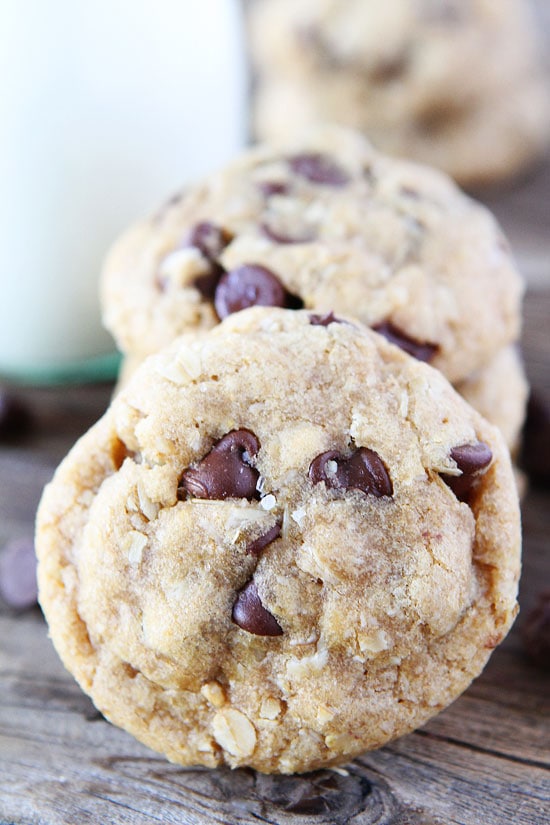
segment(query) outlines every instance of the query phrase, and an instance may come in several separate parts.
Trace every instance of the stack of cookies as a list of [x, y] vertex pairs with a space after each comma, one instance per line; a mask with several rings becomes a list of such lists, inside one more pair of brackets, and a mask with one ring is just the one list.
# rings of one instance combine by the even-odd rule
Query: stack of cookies
[[498, 182], [518, 174], [536, 160], [548, 145], [550, 130], [550, 102], [547, 79], [543, 71], [530, 0], [318, 0], [249, 0], [250, 45], [256, 76], [254, 111], [255, 133], [262, 139], [274, 140], [286, 136], [289, 121], [295, 130], [317, 122], [337, 122], [363, 131], [381, 150], [436, 165], [467, 186]]
[[462, 194], [444, 174], [378, 154], [360, 135], [337, 128], [317, 131], [293, 144], [252, 149], [222, 171], [170, 201], [152, 217], [130, 230], [115, 246], [107, 261], [102, 286], [105, 319], [126, 357], [125, 378], [105, 417], [73, 448], [45, 492], [38, 516], [37, 541], [41, 600], [56, 648], [68, 668], [109, 719], [179, 764], [250, 766], [266, 772], [291, 773], [344, 762], [417, 727], [455, 699], [479, 672], [514, 620], [520, 560], [519, 506], [509, 451], [516, 443], [524, 412], [525, 379], [515, 348], [520, 329], [522, 285], [505, 240], [489, 212]]

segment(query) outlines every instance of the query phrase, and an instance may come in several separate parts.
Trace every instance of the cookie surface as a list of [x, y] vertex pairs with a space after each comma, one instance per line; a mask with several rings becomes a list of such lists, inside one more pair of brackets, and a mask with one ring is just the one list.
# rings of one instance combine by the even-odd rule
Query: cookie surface
[[547, 144], [550, 128], [548, 81], [543, 72], [528, 0], [504, 0], [498, 3], [477, 0], [392, 0], [386, 3], [369, 0], [260, 0], [250, 4], [250, 39], [257, 75], [255, 110], [256, 133], [263, 140], [286, 138], [290, 125], [297, 130], [315, 122], [336, 122], [361, 130], [383, 151], [429, 163], [446, 171], [463, 184], [472, 185], [495, 182], [518, 173], [541, 154]]
[[381, 156], [357, 133], [335, 128], [312, 132], [308, 137], [282, 148], [261, 147], [244, 154], [231, 165], [171, 203], [152, 218], [134, 227], [115, 245], [107, 261], [102, 282], [104, 319], [124, 353], [142, 357], [166, 345], [180, 333], [215, 326], [223, 316], [254, 303], [308, 308], [321, 313], [332, 311], [352, 316], [383, 333], [411, 353], [442, 370], [453, 383], [468, 377], [519, 336], [522, 285], [506, 242], [489, 212], [462, 194], [448, 178], [430, 169]]
[[456, 391], [484, 417], [499, 428], [510, 451], [516, 457], [520, 444], [521, 430], [525, 422], [529, 388], [521, 355], [517, 347], [511, 346], [502, 350], [485, 366], [455, 386]]
[[250, 766], [266, 772], [296, 772], [339, 763], [415, 728], [456, 698], [481, 670], [490, 653], [506, 633], [515, 615], [520, 543], [518, 504], [509, 458], [499, 433], [468, 406], [439, 374], [363, 328], [302, 312], [253, 309], [233, 315], [208, 335], [184, 337], [145, 362], [100, 421], [73, 449], [44, 493], [37, 524], [40, 597], [55, 646], [69, 669], [109, 719], [179, 764]]

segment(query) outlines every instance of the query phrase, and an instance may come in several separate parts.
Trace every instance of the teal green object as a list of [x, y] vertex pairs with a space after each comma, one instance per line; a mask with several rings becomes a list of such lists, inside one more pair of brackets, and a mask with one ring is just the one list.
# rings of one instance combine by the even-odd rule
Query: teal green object
[[122, 358], [121, 353], [111, 353], [87, 359], [62, 365], [9, 369], [5, 369], [0, 364], [0, 377], [15, 383], [38, 386], [61, 384], [95, 383], [114, 381], [118, 374]]

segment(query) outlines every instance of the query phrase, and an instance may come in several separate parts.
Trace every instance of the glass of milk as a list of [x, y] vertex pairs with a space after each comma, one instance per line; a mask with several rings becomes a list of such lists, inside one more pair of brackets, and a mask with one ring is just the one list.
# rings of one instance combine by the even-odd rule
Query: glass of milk
[[224, 163], [244, 144], [246, 135], [246, 72], [239, 0], [49, 0], [2, 0], [0, 7], [0, 376], [50, 380], [100, 369], [115, 346], [101, 326], [98, 301], [98, 276], [106, 249], [127, 224], [154, 208], [170, 192]]

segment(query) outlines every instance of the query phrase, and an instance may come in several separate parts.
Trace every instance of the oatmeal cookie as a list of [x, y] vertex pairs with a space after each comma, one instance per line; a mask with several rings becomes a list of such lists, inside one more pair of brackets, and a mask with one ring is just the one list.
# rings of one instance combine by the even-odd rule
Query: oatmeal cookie
[[255, 130], [260, 139], [285, 139], [290, 132], [316, 122], [336, 122], [361, 130], [382, 150], [438, 166], [466, 186], [493, 183], [517, 174], [538, 158], [547, 146], [550, 127], [548, 79], [543, 71], [528, 0], [390, 0], [259, 0], [250, 4], [250, 43], [257, 76], [254, 106]]
[[381, 156], [358, 133], [334, 128], [317, 131], [285, 147], [260, 147], [243, 154], [236, 161], [127, 232], [109, 254], [102, 280], [104, 319], [125, 354], [140, 357], [156, 351], [184, 332], [211, 328], [227, 315], [252, 305], [270, 305], [352, 315], [420, 359], [440, 369], [453, 384], [484, 367], [503, 348], [519, 338], [522, 285], [506, 241], [490, 212], [467, 197], [445, 175], [422, 166]]
[[40, 599], [55, 645], [64, 662], [105, 716], [178, 764], [251, 766], [261, 771], [292, 773], [340, 763], [416, 728], [455, 699], [478, 673], [515, 618], [520, 549], [519, 513], [510, 460], [501, 435], [456, 394], [441, 373], [412, 358], [352, 320], [300, 311], [255, 308], [232, 315], [208, 334], [182, 337], [141, 365], [100, 422], [83, 437], [62, 464], [42, 497], [37, 528]]

